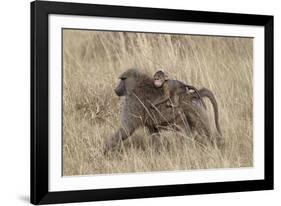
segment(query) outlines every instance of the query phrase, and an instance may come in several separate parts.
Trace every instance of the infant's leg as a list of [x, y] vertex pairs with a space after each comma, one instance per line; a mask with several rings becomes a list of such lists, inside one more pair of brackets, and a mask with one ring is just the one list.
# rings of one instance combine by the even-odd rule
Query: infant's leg
[[177, 95], [173, 95], [171, 103], [168, 103], [167, 101], [167, 106], [174, 107], [178, 107], [179, 105], [179, 96]]

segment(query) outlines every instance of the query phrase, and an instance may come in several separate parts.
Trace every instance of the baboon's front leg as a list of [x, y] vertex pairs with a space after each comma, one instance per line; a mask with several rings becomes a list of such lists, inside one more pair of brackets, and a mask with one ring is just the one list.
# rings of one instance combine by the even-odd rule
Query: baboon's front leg
[[153, 136], [159, 136], [159, 129], [153, 126], [146, 126], [146, 128], [147, 128], [150, 135]]
[[111, 137], [106, 140], [105, 146], [105, 150], [104, 152], [106, 153], [111, 149], [115, 147], [118, 143], [119, 142], [124, 140], [131, 136], [134, 133], [135, 129], [136, 128], [128, 128], [126, 129], [122, 127], [120, 127], [117, 132], [114, 133]]

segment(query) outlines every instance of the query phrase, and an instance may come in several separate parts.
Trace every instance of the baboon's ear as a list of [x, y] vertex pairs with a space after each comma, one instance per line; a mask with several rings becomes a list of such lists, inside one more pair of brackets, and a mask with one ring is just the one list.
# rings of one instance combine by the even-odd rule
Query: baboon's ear
[[165, 80], [168, 80], [169, 78], [167, 74], [165, 74], [164, 77]]

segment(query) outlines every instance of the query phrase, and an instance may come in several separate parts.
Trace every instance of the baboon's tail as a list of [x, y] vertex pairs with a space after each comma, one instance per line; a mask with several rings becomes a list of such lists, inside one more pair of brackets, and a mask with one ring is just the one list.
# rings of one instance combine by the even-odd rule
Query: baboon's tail
[[216, 127], [220, 135], [221, 135], [221, 131], [220, 126], [218, 120], [219, 116], [218, 111], [218, 105], [214, 95], [211, 91], [205, 88], [203, 88], [199, 90], [199, 92], [202, 98], [203, 97], [208, 97], [210, 100], [213, 106], [215, 118], [215, 121]]

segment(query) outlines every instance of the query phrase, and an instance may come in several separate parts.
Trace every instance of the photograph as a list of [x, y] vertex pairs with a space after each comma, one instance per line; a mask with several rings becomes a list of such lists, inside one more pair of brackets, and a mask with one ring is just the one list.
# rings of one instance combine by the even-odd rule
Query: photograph
[[31, 5], [30, 61], [31, 65], [30, 80], [30, 202], [34, 204], [45, 204], [146, 198], [235, 192], [269, 190], [274, 189], [273, 96], [273, 37], [274, 15], [243, 13], [220, 12], [209, 10], [190, 10], [153, 7], [147, 7], [40, 1], [33, 1]]
[[62, 176], [69, 176], [141, 173], [199, 170], [246, 168], [253, 168], [253, 37], [226, 36], [128, 31], [96, 30], [73, 28], [61, 28], [62, 46], [62, 122]]

